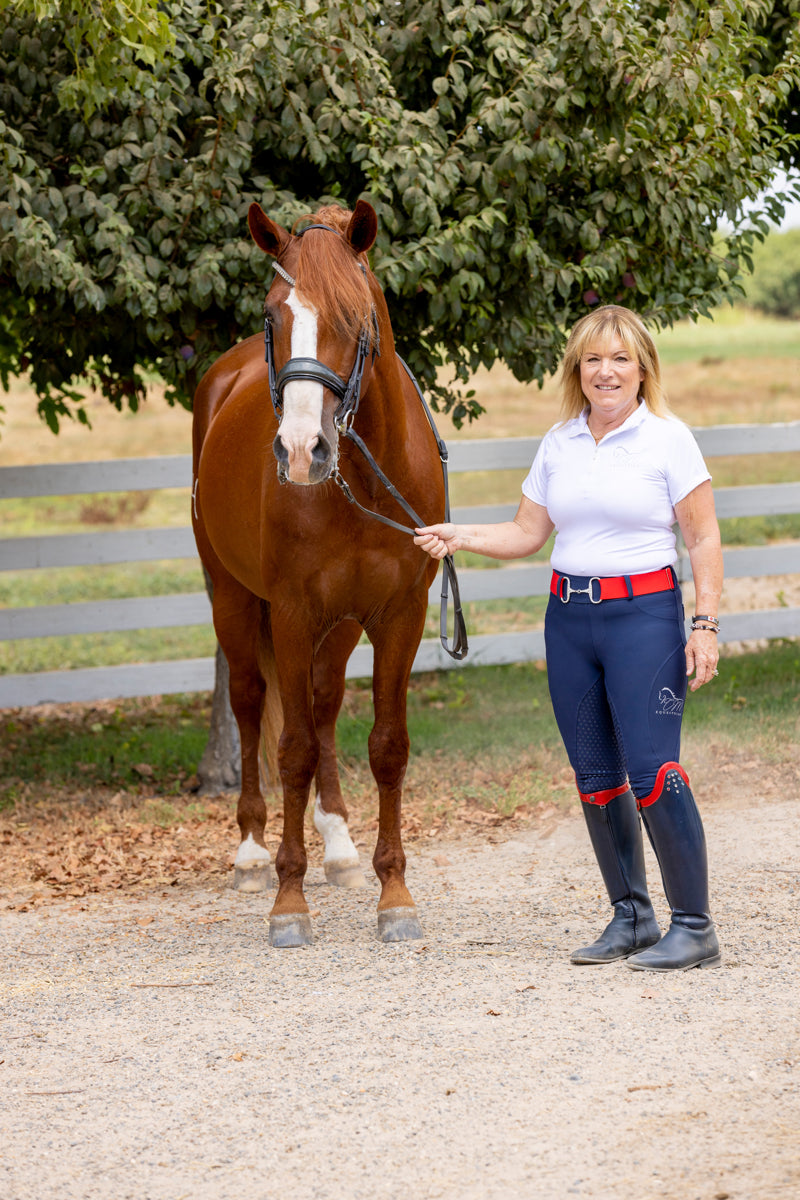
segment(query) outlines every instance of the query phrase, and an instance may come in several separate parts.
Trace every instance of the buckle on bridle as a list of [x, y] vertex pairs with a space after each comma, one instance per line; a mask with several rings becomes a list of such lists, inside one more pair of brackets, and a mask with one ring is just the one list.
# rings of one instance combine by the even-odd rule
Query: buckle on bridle
[[[598, 604], [602, 600], [600, 579], [597, 577], [590, 578], [587, 588], [573, 588], [568, 576], [560, 576], [558, 586], [558, 596], [562, 603], [568, 603], [572, 595], [582, 594], [586, 594], [592, 604]], [[598, 594], [596, 598], [593, 593], [593, 585], [595, 582], [597, 585]]]

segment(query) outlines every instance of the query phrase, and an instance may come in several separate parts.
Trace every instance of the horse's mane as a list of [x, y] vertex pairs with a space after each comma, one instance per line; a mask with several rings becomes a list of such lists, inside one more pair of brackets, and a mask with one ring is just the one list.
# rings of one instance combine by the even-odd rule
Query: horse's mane
[[[296, 286], [298, 297], [315, 308], [322, 327], [356, 340], [363, 329], [372, 330], [371, 312], [372, 300], [366, 275], [360, 265], [365, 256], [355, 254], [343, 236], [336, 236], [325, 230], [311, 230], [301, 238], [299, 259], [296, 268]], [[342, 235], [346, 233], [352, 213], [342, 206], [322, 206], [308, 221], [328, 225]]]

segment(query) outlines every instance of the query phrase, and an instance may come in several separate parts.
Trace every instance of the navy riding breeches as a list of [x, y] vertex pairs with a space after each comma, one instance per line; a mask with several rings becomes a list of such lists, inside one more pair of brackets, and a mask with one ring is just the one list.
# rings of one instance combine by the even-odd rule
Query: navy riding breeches
[[[681, 592], [676, 582], [675, 589], [627, 599], [611, 599], [592, 605], [588, 595], [571, 595], [568, 604], [551, 594], [545, 620], [545, 638], [549, 687], [556, 719], [580, 792], [585, 796], [621, 788], [627, 780], [637, 798], [651, 793], [661, 764], [679, 761], [682, 713], [687, 689], [684, 614]], [[573, 587], [588, 587], [588, 578], [570, 576]]]

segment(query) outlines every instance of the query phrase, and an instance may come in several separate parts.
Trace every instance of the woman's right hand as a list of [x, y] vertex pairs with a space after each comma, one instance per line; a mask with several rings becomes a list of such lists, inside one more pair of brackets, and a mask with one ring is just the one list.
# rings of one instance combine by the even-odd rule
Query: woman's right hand
[[459, 548], [458, 533], [458, 528], [455, 524], [449, 522], [420, 528], [415, 530], [414, 543], [432, 557], [441, 560], [446, 556], [451, 555]]

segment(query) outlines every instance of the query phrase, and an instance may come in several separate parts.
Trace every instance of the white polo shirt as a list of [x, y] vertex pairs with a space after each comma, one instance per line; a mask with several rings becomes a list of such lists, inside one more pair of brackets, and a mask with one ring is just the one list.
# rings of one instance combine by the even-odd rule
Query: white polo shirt
[[596, 444], [587, 426], [588, 410], [576, 419], [552, 427], [544, 437], [522, 489], [524, 495], [546, 509], [557, 531], [551, 561], [554, 569], [565, 574], [607, 576], [644, 573], [674, 564], [677, 558], [674, 506], [710, 476], [691, 430], [674, 416], [657, 417], [642, 403], [620, 427], [608, 433]]

